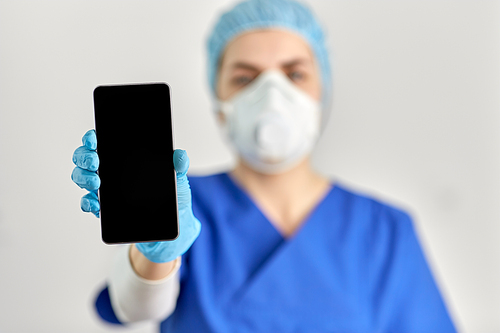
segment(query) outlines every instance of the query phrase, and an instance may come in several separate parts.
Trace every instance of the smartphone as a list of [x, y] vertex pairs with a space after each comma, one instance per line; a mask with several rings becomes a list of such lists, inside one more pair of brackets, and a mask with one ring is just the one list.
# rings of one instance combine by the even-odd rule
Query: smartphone
[[179, 235], [176, 184], [176, 175], [173, 163], [173, 139], [170, 86], [165, 83], [147, 83], [143, 84], [106, 85], [99, 86], [93, 91], [95, 122], [95, 130], [97, 138], [97, 151], [100, 162], [97, 173], [102, 181], [98, 193], [101, 208], [100, 215], [102, 240], [107, 244], [135, 243], [142, 242], [167, 241], [176, 239]]

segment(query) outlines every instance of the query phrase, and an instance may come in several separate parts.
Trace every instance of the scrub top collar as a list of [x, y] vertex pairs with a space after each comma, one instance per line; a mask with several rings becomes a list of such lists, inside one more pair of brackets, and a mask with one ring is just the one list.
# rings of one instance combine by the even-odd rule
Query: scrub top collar
[[266, 222], [267, 226], [275, 232], [283, 241], [290, 242], [304, 232], [304, 229], [308, 228], [308, 225], [313, 224], [316, 219], [313, 217], [320, 211], [328, 208], [323, 206], [325, 206], [330, 196], [334, 195], [338, 186], [335, 182], [330, 182], [330, 188], [326, 191], [321, 199], [316, 204], [300, 224], [293, 234], [289, 236], [285, 236], [278, 230], [265, 213], [264, 213], [251, 196], [234, 178], [227, 172], [222, 174], [228, 184], [234, 189], [236, 193], [239, 193], [242, 198], [257, 211], [261, 214], [263, 218], [262, 220]]

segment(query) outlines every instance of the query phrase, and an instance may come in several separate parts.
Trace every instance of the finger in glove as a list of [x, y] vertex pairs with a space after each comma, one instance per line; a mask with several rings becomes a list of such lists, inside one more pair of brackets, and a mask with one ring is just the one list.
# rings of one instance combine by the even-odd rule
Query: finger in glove
[[89, 191], [96, 190], [100, 187], [100, 179], [98, 175], [94, 172], [82, 169], [78, 167], [74, 167], [71, 178], [80, 188], [88, 189]]
[[90, 150], [85, 146], [81, 146], [76, 149], [73, 155], [73, 163], [80, 168], [94, 172], [98, 170], [99, 164], [99, 158], [95, 150]]
[[86, 132], [83, 137], [82, 140], [83, 145], [89, 149], [90, 150], [96, 150], [97, 146], [97, 140], [95, 132], [95, 130], [91, 129]]
[[82, 211], [87, 212], [91, 212], [97, 217], [99, 217], [100, 205], [98, 199], [98, 197], [96, 191], [92, 191], [82, 197], [81, 202], [81, 207]]

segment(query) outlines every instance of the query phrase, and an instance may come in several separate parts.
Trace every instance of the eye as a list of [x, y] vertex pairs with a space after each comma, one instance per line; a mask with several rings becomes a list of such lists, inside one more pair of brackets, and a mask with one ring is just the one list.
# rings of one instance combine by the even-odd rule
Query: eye
[[293, 71], [288, 74], [288, 75], [291, 80], [295, 82], [300, 82], [300, 81], [304, 80], [305, 77], [304, 73], [303, 73], [299, 71]]
[[253, 78], [248, 76], [238, 76], [232, 79], [232, 83], [237, 86], [240, 86], [245, 85], [249, 83], [253, 80]]

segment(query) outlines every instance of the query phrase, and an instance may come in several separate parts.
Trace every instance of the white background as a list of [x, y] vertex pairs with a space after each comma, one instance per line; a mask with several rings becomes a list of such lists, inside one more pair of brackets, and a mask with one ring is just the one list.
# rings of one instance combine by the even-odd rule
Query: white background
[[[92, 90], [101, 83], [165, 81], [172, 85], [176, 144], [189, 152], [193, 173], [207, 173], [227, 168], [233, 160], [219, 135], [212, 115], [205, 63], [205, 39], [219, 11], [232, 1], [87, 1], [0, 1], [0, 332], [106, 332], [112, 329], [98, 320], [92, 306], [96, 292], [103, 286], [115, 248], [101, 243], [99, 220], [80, 211], [79, 202], [84, 192], [70, 181], [72, 151], [81, 144], [81, 136], [93, 126]], [[313, 1], [309, 2], [328, 31], [334, 70], [334, 107], [326, 131], [313, 155], [316, 168], [333, 179], [409, 210], [414, 217], [421, 241], [454, 320], [461, 332], [500, 332], [500, 85], [500, 5], [498, 1]], [[129, 332], [154, 332], [156, 325], [144, 325]], [[124, 167], [134, 158], [124, 157]]]

